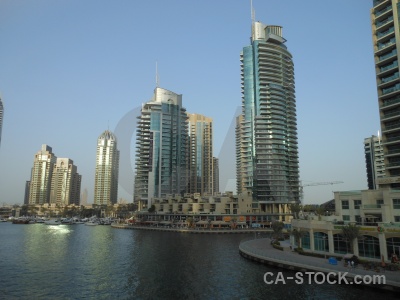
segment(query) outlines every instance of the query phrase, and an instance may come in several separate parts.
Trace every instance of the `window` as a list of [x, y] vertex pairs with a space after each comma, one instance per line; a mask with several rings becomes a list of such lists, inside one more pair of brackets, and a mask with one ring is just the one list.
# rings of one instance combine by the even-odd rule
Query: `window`
[[393, 199], [393, 208], [396, 209], [400, 209], [400, 199]]
[[342, 218], [343, 216], [343, 221], [350, 221], [350, 216], [348, 215], [343, 215]]
[[394, 216], [394, 221], [396, 222], [400, 222], [400, 216]]
[[349, 201], [347, 200], [342, 200], [342, 209], [349, 209]]
[[354, 209], [360, 209], [361, 205], [361, 200], [354, 200]]
[[380, 206], [384, 204], [384, 201], [382, 200], [378, 200], [376, 201], [378, 208], [382, 207]]
[[380, 249], [379, 240], [378, 238], [372, 236], [364, 235], [363, 237], [358, 240], [359, 254], [360, 256], [365, 257], [380, 259], [381, 257]]
[[362, 225], [362, 219], [360, 215], [355, 215], [355, 220], [357, 223], [357, 225]]

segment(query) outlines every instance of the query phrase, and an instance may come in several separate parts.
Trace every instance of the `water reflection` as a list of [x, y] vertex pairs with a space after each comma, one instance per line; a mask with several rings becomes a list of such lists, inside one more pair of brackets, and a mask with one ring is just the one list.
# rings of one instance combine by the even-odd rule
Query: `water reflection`
[[[355, 299], [382, 296], [380, 291], [351, 286], [319, 285], [296, 285], [294, 281], [287, 281], [286, 285], [266, 285], [263, 281], [263, 274], [268, 271], [276, 273], [282, 270], [255, 263], [241, 257], [238, 252], [238, 243], [248, 235], [200, 235], [112, 229], [108, 226], [90, 226], [78, 225], [54, 227], [40, 224], [26, 225], [0, 224], [0, 242], [0, 253], [2, 258], [0, 262], [0, 298], [69, 299], [244, 299], [284, 299], [288, 298], [297, 299]], [[294, 276], [289, 272], [285, 271], [286, 276]], [[384, 294], [387, 300], [393, 296]]]

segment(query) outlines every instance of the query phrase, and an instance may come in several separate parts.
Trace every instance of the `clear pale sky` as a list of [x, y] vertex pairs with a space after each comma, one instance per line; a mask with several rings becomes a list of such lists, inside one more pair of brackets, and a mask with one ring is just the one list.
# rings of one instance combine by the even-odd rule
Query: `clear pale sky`
[[[92, 203], [97, 138], [107, 128], [116, 133], [121, 153], [119, 197], [132, 202], [136, 116], [142, 104], [151, 98], [156, 84], [156, 62], [158, 62], [159, 86], [183, 95], [183, 104], [188, 112], [206, 115], [214, 119], [214, 156], [221, 158], [220, 191], [235, 189], [234, 135], [229, 130], [241, 104], [240, 73], [240, 51], [250, 42], [251, 24], [250, 0], [120, 0], [116, 1], [94, 0], [40, 0], [30, 1], [0, 0], [0, 92], [5, 108], [0, 154], [0, 204], [23, 204], [25, 181], [29, 180], [35, 154], [44, 143], [51, 146], [56, 156], [72, 158], [82, 176], [82, 190], [88, 189], [88, 203]], [[344, 181], [343, 184], [304, 187], [304, 204], [322, 203], [333, 198], [333, 191], [368, 189], [363, 144], [364, 138], [377, 134], [380, 129], [370, 19], [371, 0], [338, 0], [332, 1], [310, 0], [253, 0], [256, 20], [266, 24], [282, 26], [287, 47], [294, 57], [300, 168], [300, 178], [305, 185], [314, 182]]]

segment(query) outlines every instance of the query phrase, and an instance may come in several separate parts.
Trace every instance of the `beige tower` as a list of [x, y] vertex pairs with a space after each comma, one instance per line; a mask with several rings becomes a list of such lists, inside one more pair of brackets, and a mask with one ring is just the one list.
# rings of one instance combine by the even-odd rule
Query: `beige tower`
[[30, 187], [29, 192], [29, 201], [28, 201], [30, 205], [40, 205], [45, 203], [49, 203], [50, 199], [51, 180], [54, 166], [56, 162], [56, 156], [52, 152], [52, 148], [44, 144], [42, 146], [40, 151], [36, 153], [32, 170], [31, 175]]
[[95, 181], [94, 204], [99, 205], [112, 205], [117, 203], [118, 191], [119, 156], [119, 152], [117, 148], [117, 140], [114, 134], [106, 129], [99, 137], [97, 141], [97, 151], [96, 162]]
[[74, 165], [72, 160], [67, 158], [57, 158], [56, 164], [54, 168], [51, 183], [50, 203], [59, 205], [64, 206], [72, 204], [79, 205], [80, 201], [80, 196], [81, 176], [77, 172], [77, 167]]
[[193, 114], [187, 113], [189, 126], [188, 130], [189, 134], [189, 178], [188, 188], [189, 193], [199, 193], [202, 195], [212, 195], [214, 190], [213, 185], [213, 146], [212, 137], [213, 139], [212, 119], [199, 114]]

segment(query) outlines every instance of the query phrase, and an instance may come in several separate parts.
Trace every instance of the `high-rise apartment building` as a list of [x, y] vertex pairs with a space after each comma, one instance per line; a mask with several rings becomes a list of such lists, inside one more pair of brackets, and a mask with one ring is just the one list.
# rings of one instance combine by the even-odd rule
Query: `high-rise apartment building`
[[119, 151], [117, 148], [117, 139], [113, 133], [106, 129], [98, 138], [97, 143], [96, 165], [95, 176], [94, 204], [99, 205], [112, 205], [117, 203], [118, 191], [119, 161]]
[[219, 185], [219, 159], [215, 157], [213, 157], [213, 195], [214, 195], [220, 192]]
[[81, 179], [81, 175], [77, 173], [77, 167], [74, 165], [72, 160], [67, 158], [57, 158], [56, 164], [53, 169], [53, 173], [51, 182], [50, 203], [62, 206], [73, 204], [78, 205], [80, 204], [80, 195]]
[[382, 143], [386, 173], [386, 177], [378, 179], [379, 186], [387, 186], [398, 189], [400, 186], [400, 80], [399, 71], [400, 30], [399, 26], [400, 20], [400, 0], [373, 0], [373, 7], [371, 11], [372, 30], [377, 87], [382, 138]]
[[385, 170], [383, 150], [382, 146], [381, 137], [372, 135], [374, 136], [364, 139], [364, 146], [366, 166], [367, 175], [368, 189], [374, 190], [380, 188], [376, 179], [385, 177]]
[[0, 146], [1, 144], [2, 128], [3, 121], [4, 109], [3, 103], [1, 97], [0, 98]]
[[243, 48], [241, 55], [242, 109], [242, 115], [237, 120], [236, 130], [237, 176], [237, 187], [238, 193], [247, 192], [252, 194], [254, 201], [258, 203], [261, 212], [277, 211], [281, 205], [299, 202], [299, 168], [295, 92], [294, 77], [294, 68], [291, 53], [287, 50], [280, 26], [265, 25], [259, 22], [253, 22], [252, 27], [251, 44]]
[[138, 118], [138, 122], [136, 144], [136, 168], [134, 188], [134, 201], [138, 206], [139, 210], [145, 209], [151, 207], [154, 198], [158, 198], [165, 197], [172, 194], [181, 194], [187, 192], [187, 178], [188, 174], [187, 165], [188, 128], [186, 110], [182, 106], [182, 95], [170, 91], [156, 86], [152, 100], [142, 105], [141, 114]]
[[213, 127], [213, 122], [211, 118], [198, 114], [192, 114], [188, 113], [189, 151], [189, 169], [188, 192], [191, 193], [199, 193], [202, 195], [213, 195]]
[[57, 158], [52, 152], [52, 148], [47, 145], [43, 144], [40, 151], [35, 154], [34, 163], [31, 173], [31, 176], [29, 192], [29, 201], [28, 201], [30, 205], [41, 205], [47, 203], [49, 203], [50, 199], [51, 182], [54, 166], [56, 162]]

